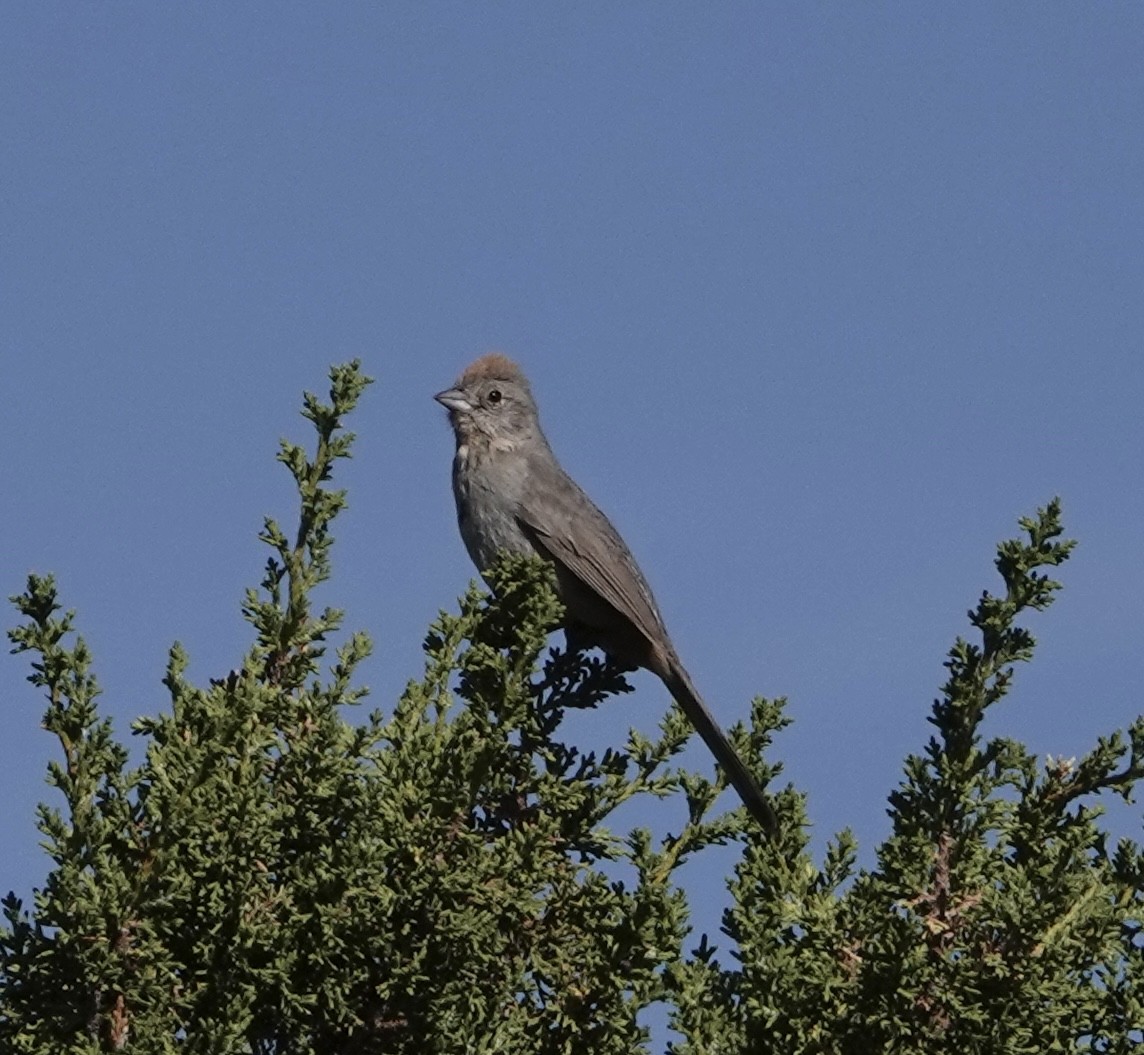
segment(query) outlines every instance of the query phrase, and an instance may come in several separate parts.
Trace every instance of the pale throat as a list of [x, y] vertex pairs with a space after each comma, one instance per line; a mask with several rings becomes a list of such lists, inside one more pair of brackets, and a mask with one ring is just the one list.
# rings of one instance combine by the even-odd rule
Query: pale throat
[[458, 433], [455, 460], [459, 466], [469, 465], [471, 461], [475, 464], [488, 455], [500, 453], [509, 453], [516, 449], [518, 445], [515, 440], [502, 437], [490, 438], [482, 436], [480, 441], [473, 445], [469, 437], [463, 437]]

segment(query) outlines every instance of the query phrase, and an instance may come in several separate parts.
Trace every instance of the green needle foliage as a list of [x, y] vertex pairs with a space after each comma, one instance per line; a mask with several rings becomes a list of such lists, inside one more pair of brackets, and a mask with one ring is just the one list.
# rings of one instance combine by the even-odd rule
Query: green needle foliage
[[[1142, 1045], [1144, 856], [1126, 839], [1111, 849], [1098, 825], [1100, 794], [1129, 795], [1144, 772], [1144, 720], [1101, 741], [1083, 760], [1040, 763], [1018, 742], [982, 739], [981, 723], [1034, 648], [1020, 615], [1048, 605], [1059, 586], [1042, 572], [1068, 558], [1057, 502], [1021, 524], [1025, 535], [998, 548], [1004, 594], [985, 594], [969, 618], [976, 637], [953, 644], [931, 739], [891, 796], [893, 830], [870, 873], [857, 871], [855, 840], [843, 831], [817, 865], [806, 850], [804, 797], [789, 787], [778, 794], [782, 836], [765, 842], [742, 809], [712, 813], [723, 783], [679, 770], [674, 763], [691, 730], [673, 706], [654, 740], [633, 732], [624, 746], [586, 755], [561, 737], [563, 714], [629, 690], [622, 671], [593, 656], [544, 650], [561, 613], [549, 570], [539, 562], [505, 558], [491, 573], [491, 593], [469, 588], [456, 614], [441, 613], [425, 639], [425, 671], [386, 713], [346, 712], [365, 695], [354, 673], [371, 648], [365, 634], [350, 634], [329, 658], [326, 643], [341, 632], [342, 612], [312, 607], [312, 591], [330, 575], [331, 526], [346, 496], [328, 485], [354, 440], [342, 424], [369, 383], [356, 362], [332, 369], [328, 403], [306, 394], [303, 413], [316, 430], [314, 454], [284, 442], [279, 454], [299, 489], [298, 528], [290, 535], [269, 519], [260, 535], [271, 551], [259, 589], [248, 591], [243, 610], [255, 633], [240, 668], [202, 687], [188, 683], [183, 649], [173, 646], [166, 671], [169, 708], [134, 724], [147, 752], [137, 769], [98, 712], [91, 658], [50, 578], [32, 576], [16, 602], [22, 621], [9, 638], [32, 662], [31, 681], [47, 695], [44, 726], [61, 745], [47, 776], [63, 805], [40, 807], [38, 822], [52, 866], [29, 907], [10, 893], [0, 934], [0, 1052], [46, 1054], [126, 1051], [261, 1055], [456, 1052], [647, 1052], [646, 1009], [666, 1005], [682, 1052], [1131, 1052]], [[676, 870], [710, 845], [740, 844], [724, 926], [736, 956], [719, 958], [705, 935], [690, 948], [688, 904]], [[618, 835], [613, 813], [638, 794], [680, 801], [679, 831], [658, 839], [642, 828]], [[779, 774], [762, 756], [785, 721], [782, 701], [757, 700], [751, 728], [732, 732], [762, 782]]]

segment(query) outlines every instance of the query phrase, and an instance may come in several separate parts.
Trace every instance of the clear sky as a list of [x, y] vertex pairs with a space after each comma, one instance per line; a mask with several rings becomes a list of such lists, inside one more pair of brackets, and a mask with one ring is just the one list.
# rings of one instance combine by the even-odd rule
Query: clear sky
[[[1144, 334], [1144, 7], [1137, 3], [784, 4], [36, 3], [9, 8], [0, 38], [0, 339], [4, 500], [0, 523], [3, 594], [19, 592], [28, 570], [53, 571], [91, 646], [116, 728], [167, 705], [160, 680], [170, 642], [182, 640], [200, 682], [236, 666], [251, 636], [238, 607], [266, 558], [255, 537], [264, 513], [293, 519], [292, 487], [274, 457], [278, 437], [311, 438], [297, 410], [303, 388], [325, 390], [327, 365], [357, 356], [377, 379], [353, 424], [360, 436], [326, 598], [377, 643], [364, 675], [382, 709], [421, 668], [420, 640], [439, 607], [451, 607], [473, 573], [456, 530], [448, 475], [453, 441], [433, 396], [477, 353], [501, 348], [526, 366], [557, 454], [622, 530], [652, 583], [685, 664], [725, 724], [746, 714], [752, 694], [788, 695], [794, 724], [774, 750], [809, 801], [814, 846], [849, 824], [870, 864], [906, 754], [923, 746], [945, 652], [982, 588], [997, 586], [992, 550], [1023, 515], [1060, 493], [1069, 532], [1081, 539], [1057, 606], [1030, 621], [1042, 647], [986, 728], [1055, 755], [1078, 755], [1141, 712]], [[44, 703], [25, 681], [25, 656], [0, 661], [3, 888], [28, 893], [46, 871], [32, 819], [54, 743], [38, 726]], [[635, 693], [576, 720], [585, 747], [620, 742], [629, 724], [653, 732], [667, 697], [649, 675]], [[686, 873], [712, 928], [726, 855]], [[649, 800], [630, 819], [664, 828], [680, 814]], [[1108, 818], [1112, 830], [1139, 836], [1140, 808], [1121, 807]]]

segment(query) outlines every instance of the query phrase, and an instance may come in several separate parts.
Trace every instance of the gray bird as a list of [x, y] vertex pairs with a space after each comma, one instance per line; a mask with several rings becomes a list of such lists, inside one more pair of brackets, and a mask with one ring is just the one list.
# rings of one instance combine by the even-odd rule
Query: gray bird
[[560, 466], [541, 428], [537, 408], [525, 375], [511, 359], [495, 353], [480, 357], [465, 370], [455, 386], [433, 397], [448, 409], [456, 443], [452, 480], [461, 536], [477, 569], [483, 573], [501, 550], [544, 557], [554, 565], [560, 599], [565, 607], [570, 648], [582, 643], [599, 646], [621, 665], [648, 669], [663, 681], [728, 775], [745, 805], [769, 834], [778, 830], [775, 812], [694, 687], [673, 646], [648, 584], [623, 540], [608, 519]]

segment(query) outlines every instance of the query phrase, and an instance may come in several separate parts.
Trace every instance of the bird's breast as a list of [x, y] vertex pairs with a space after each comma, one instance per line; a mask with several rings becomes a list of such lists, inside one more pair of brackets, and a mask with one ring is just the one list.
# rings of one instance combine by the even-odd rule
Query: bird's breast
[[480, 450], [480, 445], [462, 444], [457, 447], [453, 469], [453, 483], [460, 533], [471, 558], [479, 570], [483, 571], [491, 565], [499, 551], [505, 550], [516, 553], [533, 553], [533, 548], [519, 527], [517, 514], [523, 481], [521, 474], [523, 466], [511, 464], [518, 460], [490, 448]]

